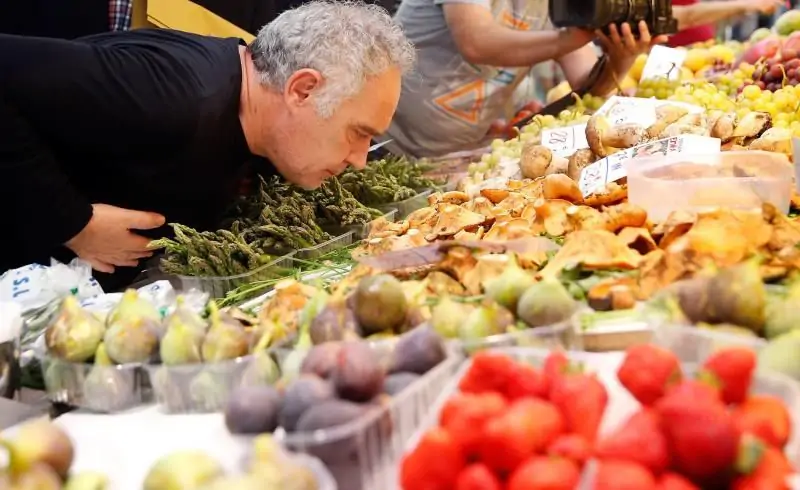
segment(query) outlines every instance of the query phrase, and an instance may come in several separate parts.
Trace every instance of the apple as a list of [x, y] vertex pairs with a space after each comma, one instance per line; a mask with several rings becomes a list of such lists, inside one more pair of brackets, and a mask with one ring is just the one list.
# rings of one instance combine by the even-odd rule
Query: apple
[[742, 57], [742, 61], [752, 64], [756, 63], [760, 60], [770, 59], [775, 58], [782, 46], [780, 39], [774, 37], [770, 37], [754, 44], [746, 50]]
[[492, 136], [498, 136], [505, 135], [507, 131], [508, 125], [506, 119], [495, 119], [490, 125], [488, 130], [487, 135]]

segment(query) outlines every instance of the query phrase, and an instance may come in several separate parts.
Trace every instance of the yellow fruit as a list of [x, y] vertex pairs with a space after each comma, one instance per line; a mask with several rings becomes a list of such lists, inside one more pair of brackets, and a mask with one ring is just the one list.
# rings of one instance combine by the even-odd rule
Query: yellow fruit
[[564, 81], [559, 84], [548, 91], [546, 95], [546, 104], [550, 104], [558, 100], [572, 92], [572, 89], [568, 81]]
[[733, 63], [736, 56], [734, 51], [730, 47], [722, 45], [715, 45], [708, 49], [709, 56], [713, 59], [721, 61], [725, 63]]
[[633, 80], [638, 82], [641, 78], [644, 67], [647, 61], [648, 55], [646, 54], [640, 54], [636, 59], [633, 64], [628, 73], [628, 77], [632, 78]]
[[690, 81], [694, 79], [695, 77], [694, 72], [688, 68], [684, 66], [685, 67], [681, 67], [680, 74], [680, 80], [683, 81]]
[[684, 61], [684, 66], [694, 72], [697, 72], [711, 63], [709, 53], [706, 49], [689, 49], [687, 55]]
[[623, 90], [631, 89], [635, 89], [638, 85], [637, 80], [630, 76], [630, 72], [623, 79], [620, 83], [620, 88]]

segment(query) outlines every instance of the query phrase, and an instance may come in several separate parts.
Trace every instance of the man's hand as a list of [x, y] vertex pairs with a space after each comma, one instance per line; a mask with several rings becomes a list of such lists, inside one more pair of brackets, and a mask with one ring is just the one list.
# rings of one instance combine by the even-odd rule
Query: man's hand
[[634, 38], [630, 25], [624, 22], [619, 29], [615, 24], [609, 25], [609, 35], [605, 35], [602, 31], [597, 31], [598, 40], [604, 50], [609, 56], [609, 62], [617, 75], [624, 76], [629, 70], [638, 55], [648, 52], [653, 45], [665, 43], [668, 39], [667, 35], [663, 35], [652, 38], [645, 21], [640, 21], [638, 26], [639, 32], [639, 39]]
[[65, 244], [69, 248], [80, 258], [90, 263], [95, 270], [102, 272], [113, 273], [116, 266], [136, 266], [139, 260], [151, 256], [152, 252], [147, 248], [150, 240], [131, 231], [132, 230], [145, 230], [158, 228], [165, 223], [165, 217], [155, 213], [131, 210], [103, 204], [94, 204], [92, 218], [83, 230]]

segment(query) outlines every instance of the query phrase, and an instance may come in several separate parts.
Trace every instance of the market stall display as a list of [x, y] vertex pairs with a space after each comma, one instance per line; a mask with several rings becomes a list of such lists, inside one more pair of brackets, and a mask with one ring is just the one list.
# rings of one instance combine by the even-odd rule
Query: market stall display
[[[456, 488], [481, 483], [484, 488], [572, 488], [625, 489], [665, 488], [666, 480], [682, 483], [679, 488], [702, 488], [710, 482], [717, 488], [748, 488], [759, 483], [768, 488], [785, 488], [796, 469], [797, 443], [793, 430], [797, 423], [798, 386], [782, 376], [755, 372], [755, 352], [739, 347], [721, 348], [698, 366], [682, 366], [675, 354], [658, 346], [643, 344], [628, 350], [622, 362], [613, 367], [587, 355], [520, 349], [485, 351], [475, 356], [462, 370], [438, 402], [422, 432], [416, 436], [402, 462], [399, 477], [401, 489], [432, 488]], [[571, 370], [575, 363], [582, 363], [597, 373]]]
[[[330, 475], [318, 461], [307, 456], [288, 453], [270, 436], [263, 435], [254, 439], [251, 456], [243, 472], [235, 475], [227, 474], [222, 465], [211, 456], [200, 450], [187, 450], [171, 453], [154, 461], [142, 484], [143, 490], [172, 490], [178, 488], [292, 490], [336, 490], [336, 485]], [[9, 455], [8, 468], [0, 472], [0, 483], [4, 489], [15, 490], [39, 489], [44, 490], [110, 490], [125, 482], [114, 481], [115, 467], [102, 470], [73, 472], [71, 467], [77, 450], [69, 436], [63, 429], [43, 418], [20, 425], [12, 436], [1, 441]]]

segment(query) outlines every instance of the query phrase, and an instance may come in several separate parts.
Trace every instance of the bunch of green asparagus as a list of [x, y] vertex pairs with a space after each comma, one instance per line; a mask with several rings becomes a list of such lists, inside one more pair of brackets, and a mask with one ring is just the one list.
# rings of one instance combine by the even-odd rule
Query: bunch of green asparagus
[[402, 201], [410, 198], [417, 194], [419, 190], [444, 185], [443, 181], [426, 177], [425, 173], [432, 169], [428, 165], [401, 157], [394, 156], [369, 162], [364, 170], [347, 169], [340, 178], [341, 185], [347, 190], [360, 202], [369, 206], [385, 204]]

